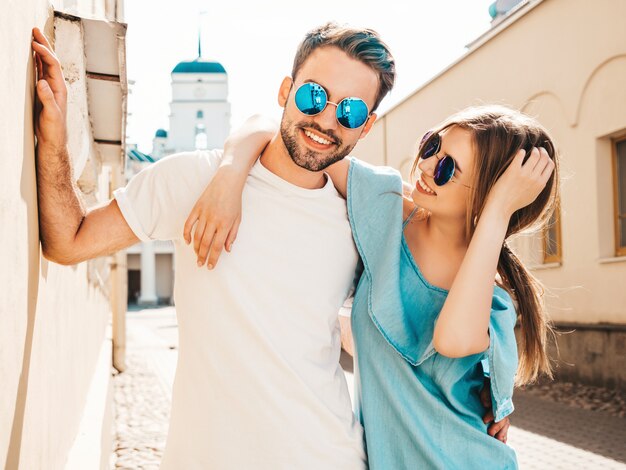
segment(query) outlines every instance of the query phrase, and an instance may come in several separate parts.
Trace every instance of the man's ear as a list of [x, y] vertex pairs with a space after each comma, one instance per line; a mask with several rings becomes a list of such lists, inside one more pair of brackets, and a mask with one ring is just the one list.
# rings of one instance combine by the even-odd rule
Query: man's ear
[[359, 139], [363, 139], [370, 131], [373, 125], [377, 118], [377, 114], [375, 113], [371, 113], [367, 120], [359, 137]]
[[283, 80], [280, 86], [278, 96], [278, 102], [280, 107], [285, 108], [288, 100], [289, 94], [293, 85], [293, 81], [291, 77], [286, 76]]

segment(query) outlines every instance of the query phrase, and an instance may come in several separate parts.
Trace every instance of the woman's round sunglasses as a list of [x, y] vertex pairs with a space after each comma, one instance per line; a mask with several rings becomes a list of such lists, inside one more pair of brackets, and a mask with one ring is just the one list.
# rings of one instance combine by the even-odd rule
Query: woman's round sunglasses
[[338, 103], [328, 101], [328, 96], [326, 90], [320, 85], [314, 82], [307, 82], [300, 86], [295, 93], [295, 103], [299, 111], [308, 116], [313, 116], [323, 112], [328, 103], [336, 106], [336, 118], [340, 125], [348, 129], [355, 129], [364, 125], [369, 116], [369, 111], [367, 105], [362, 99], [354, 97], [348, 97], [343, 99]]
[[[455, 172], [456, 166], [455, 160], [450, 155], [446, 155], [438, 161], [435, 168], [433, 179], [437, 186], [443, 186], [451, 180]], [[438, 154], [441, 148], [441, 134], [430, 131], [425, 134], [421, 140], [419, 148], [418, 156], [424, 160], [429, 158]], [[463, 186], [470, 187], [461, 183]]]

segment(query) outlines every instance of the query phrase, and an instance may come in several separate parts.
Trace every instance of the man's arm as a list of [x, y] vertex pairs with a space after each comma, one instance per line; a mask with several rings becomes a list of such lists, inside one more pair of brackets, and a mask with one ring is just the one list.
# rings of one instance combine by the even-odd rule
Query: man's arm
[[67, 149], [66, 126], [66, 114], [67, 92], [60, 64], [49, 43], [41, 31], [36, 28], [32, 31], [34, 39], [32, 45], [35, 54], [38, 76], [37, 88], [38, 114], [36, 121], [37, 149], [37, 179], [40, 234], [43, 254], [47, 259], [62, 264], [75, 264], [84, 260], [109, 254], [129, 246], [139, 241], [126, 222], [115, 200], [111, 201], [105, 206], [86, 212], [82, 203], [78, 189], [73, 180], [71, 162]]
[[128, 247], [140, 241], [128, 225], [121, 212], [115, 199], [111, 200], [104, 206], [91, 210], [78, 218], [74, 215], [70, 216], [63, 211], [59, 212], [60, 205], [46, 201], [47, 209], [42, 207], [43, 199], [51, 199], [40, 187], [39, 191], [40, 231], [40, 237], [42, 245], [42, 251], [45, 258], [58, 264], [71, 265], [90, 259], [111, 254], [115, 252]]

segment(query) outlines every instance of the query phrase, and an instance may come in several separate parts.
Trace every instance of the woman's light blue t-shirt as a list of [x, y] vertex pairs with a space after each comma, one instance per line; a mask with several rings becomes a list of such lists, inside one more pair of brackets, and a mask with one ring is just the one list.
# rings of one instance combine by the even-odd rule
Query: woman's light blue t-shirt
[[425, 280], [413, 259], [403, 236], [402, 180], [394, 169], [375, 167], [353, 159], [350, 166], [348, 182], [348, 211], [355, 241], [363, 262], [364, 270], [356, 290], [352, 313], [352, 327], [356, 350], [355, 373], [356, 412], [364, 428], [369, 464], [371, 469], [516, 469], [518, 464], [513, 449], [487, 434], [487, 427], [481, 419], [486, 410], [481, 404], [479, 394], [484, 385], [484, 375], [490, 374], [493, 409], [498, 422], [513, 411], [512, 395], [517, 362], [517, 351], [514, 330], [516, 315], [511, 298], [504, 289], [494, 286], [489, 332], [490, 346], [486, 352], [458, 359], [448, 358], [437, 353], [432, 346], [434, 324], [446, 298], [447, 291], [430, 284]]

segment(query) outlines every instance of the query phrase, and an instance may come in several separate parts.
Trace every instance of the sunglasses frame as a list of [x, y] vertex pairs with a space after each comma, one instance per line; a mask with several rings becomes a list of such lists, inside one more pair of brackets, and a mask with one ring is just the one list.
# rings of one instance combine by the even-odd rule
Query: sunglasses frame
[[[298, 111], [307, 116], [315, 116], [320, 114], [327, 108], [328, 104], [333, 104], [336, 108], [335, 117], [339, 125], [346, 129], [351, 130], [359, 129], [365, 125], [369, 119], [371, 115], [369, 108], [367, 104], [363, 99], [356, 97], [346, 97], [341, 100], [337, 103], [333, 102], [328, 99], [328, 93], [324, 87], [316, 82], [309, 81], [302, 84], [295, 90], [294, 97], [294, 102]], [[326, 103], [322, 109], [318, 113], [310, 114], [306, 113], [300, 109], [296, 100], [296, 95], [301, 88], [306, 85], [315, 85], [319, 87], [324, 92], [326, 99]], [[363, 123], [356, 127], [348, 127], [342, 124], [337, 113], [342, 102], [349, 99], [361, 101], [365, 107], [367, 112], [366, 117]]]
[[[435, 170], [435, 176], [433, 176], [433, 180], [437, 186], [442, 186], [451, 181], [460, 184], [465, 187], [471, 189], [471, 187], [458, 181], [454, 174], [456, 170], [456, 162], [452, 156], [446, 154], [443, 158], [436, 157], [441, 149], [441, 137], [439, 133], [435, 133], [432, 131], [428, 131], [421, 139], [418, 152], [419, 157], [423, 160], [433, 157], [434, 155], [438, 160]], [[442, 168], [447, 158], [452, 162], [452, 170], [449, 177], [444, 182], [438, 182], [436, 175]], [[430, 142], [435, 134], [437, 137], [437, 143], [435, 149], [431, 151], [429, 155], [425, 156], [425, 152], [424, 148], [426, 144]]]

